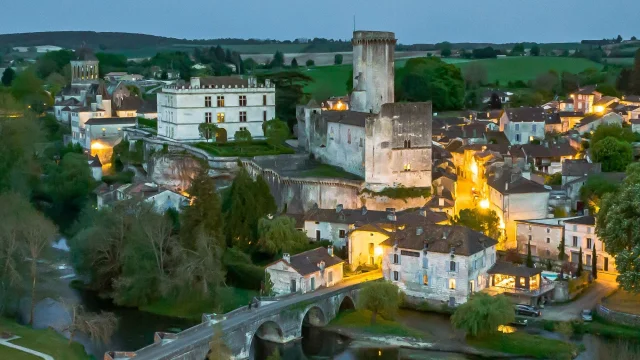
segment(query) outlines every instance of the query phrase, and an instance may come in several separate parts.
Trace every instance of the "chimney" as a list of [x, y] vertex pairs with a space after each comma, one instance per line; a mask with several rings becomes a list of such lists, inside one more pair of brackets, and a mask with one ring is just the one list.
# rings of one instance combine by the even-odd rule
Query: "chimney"
[[395, 222], [396, 220], [395, 208], [387, 208], [387, 219], [392, 222]]
[[290, 263], [290, 254], [288, 253], [283, 253], [283, 257], [282, 259], [288, 263]]
[[365, 215], [367, 213], [367, 209], [366, 206], [362, 206], [361, 212], [362, 210], [362, 215]]
[[588, 216], [589, 214], [589, 210], [588, 208], [584, 208], [583, 210], [583, 214], [584, 216]]
[[420, 208], [419, 211], [419, 215], [425, 217], [426, 217], [427, 211], [426, 213], [426, 209], [422, 208]]
[[271, 80], [269, 79], [265, 79], [265, 87], [269, 88], [270, 86], [271, 88]]
[[512, 183], [516, 181], [520, 176], [520, 174], [516, 173], [511, 173], [510, 178], [510, 182]]
[[343, 208], [343, 204], [339, 204], [337, 205], [336, 206], [336, 213], [338, 213], [342, 212]]
[[198, 77], [191, 77], [190, 82], [191, 87], [199, 87], [201, 86], [200, 82], [200, 78]]
[[438, 206], [440, 207], [444, 207], [444, 200], [445, 200], [443, 197], [439, 197], [438, 200]]
[[445, 240], [446, 240], [448, 235], [448, 231], [447, 230], [443, 230], [442, 235], [442, 239]]
[[334, 250], [332, 245], [329, 245], [327, 249], [329, 255], [332, 257], [334, 256]]
[[416, 230], [416, 235], [418, 235], [418, 236], [423, 234], [423, 228], [421, 227], [417, 227]]
[[91, 109], [92, 111], [96, 111], [97, 109], [97, 104], [94, 102], [92, 102], [90, 108], [91, 106]]

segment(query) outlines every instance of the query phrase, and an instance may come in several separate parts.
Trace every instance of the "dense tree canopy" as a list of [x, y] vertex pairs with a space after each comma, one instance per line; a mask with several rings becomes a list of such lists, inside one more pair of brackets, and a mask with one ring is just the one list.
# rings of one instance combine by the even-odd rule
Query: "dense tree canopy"
[[598, 236], [604, 243], [607, 252], [615, 257], [616, 268], [619, 273], [617, 280], [621, 288], [633, 292], [640, 292], [640, 164], [634, 163], [627, 168], [627, 177], [623, 182], [618, 191], [606, 194], [602, 201], [600, 211], [596, 219], [596, 232]]
[[63, 68], [68, 65], [74, 56], [73, 51], [69, 50], [60, 50], [58, 51], [51, 51], [44, 54], [37, 59], [35, 66], [36, 72], [38, 76], [42, 79], [47, 78], [50, 74], [55, 73], [63, 73]]
[[396, 101], [407, 101], [412, 102], [433, 101], [433, 107], [434, 111], [438, 111], [459, 109], [463, 106], [464, 100], [464, 82], [460, 69], [453, 65], [444, 63], [441, 59], [431, 57], [429, 58], [416, 58], [408, 60], [405, 66], [398, 70], [396, 85]]
[[602, 124], [597, 127], [591, 137], [591, 144], [594, 144], [602, 140], [607, 137], [612, 137], [618, 140], [626, 142], [631, 142], [635, 141], [635, 136], [630, 127], [623, 127], [617, 124]]
[[367, 282], [362, 288], [358, 299], [359, 303], [358, 308], [368, 310], [372, 312], [371, 325], [375, 325], [377, 316], [380, 315], [386, 319], [392, 319], [395, 315], [400, 304], [401, 296], [398, 287], [389, 281], [377, 281], [375, 282]]
[[16, 72], [11, 67], [7, 67], [4, 71], [2, 75], [1, 81], [4, 86], [11, 86], [11, 85], [13, 81], [16, 76]]
[[500, 325], [505, 325], [514, 321], [515, 315], [511, 301], [505, 295], [499, 295], [493, 296], [482, 292], [478, 292], [473, 294], [467, 302], [458, 307], [451, 318], [452, 325], [458, 329], [464, 330], [468, 335], [477, 336], [491, 334], [497, 332]]
[[263, 218], [259, 220], [258, 229], [260, 251], [273, 255], [285, 253], [294, 253], [306, 247], [308, 243], [307, 235], [297, 230], [295, 226], [295, 220], [287, 216], [279, 216], [274, 218]]
[[483, 233], [486, 235], [495, 239], [500, 239], [501, 235], [500, 220], [495, 211], [487, 209], [482, 209], [475, 208], [471, 209], [464, 209], [460, 211], [458, 215], [454, 217], [452, 224], [457, 225], [465, 226], [469, 228]]
[[599, 174], [593, 174], [595, 175], [590, 175], [585, 183], [580, 189], [580, 199], [593, 213], [597, 213], [599, 211], [602, 198], [605, 194], [614, 192], [618, 189], [620, 184], [614, 182]]
[[595, 143], [591, 146], [591, 150], [594, 162], [598, 162], [602, 163], [602, 171], [607, 172], [620, 172], [625, 171], [626, 167], [633, 161], [633, 149], [630, 143], [618, 140], [615, 137], [609, 136]]
[[286, 122], [291, 130], [297, 122], [296, 117], [296, 106], [305, 103], [309, 101], [310, 95], [304, 92], [304, 87], [309, 83], [314, 81], [312, 78], [298, 71], [283, 71], [272, 74], [259, 75], [260, 81], [269, 78], [276, 86], [276, 117]]

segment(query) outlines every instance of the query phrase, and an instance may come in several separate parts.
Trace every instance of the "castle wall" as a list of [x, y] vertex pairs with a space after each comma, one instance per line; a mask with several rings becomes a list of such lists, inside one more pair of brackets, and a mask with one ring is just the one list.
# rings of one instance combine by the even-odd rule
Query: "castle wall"
[[337, 123], [328, 123], [328, 137], [326, 147], [315, 149], [316, 156], [321, 162], [343, 168], [344, 170], [362, 177], [364, 177], [364, 150], [365, 132], [363, 127], [348, 125]]
[[354, 84], [357, 88], [366, 92], [366, 104], [363, 108], [360, 100], [351, 106], [352, 111], [379, 113], [383, 104], [394, 102], [394, 80], [395, 72], [394, 65], [395, 47], [396, 41], [394, 33], [390, 32], [364, 31], [357, 31], [353, 33], [353, 60], [354, 78], [360, 76], [360, 79], [354, 79]]

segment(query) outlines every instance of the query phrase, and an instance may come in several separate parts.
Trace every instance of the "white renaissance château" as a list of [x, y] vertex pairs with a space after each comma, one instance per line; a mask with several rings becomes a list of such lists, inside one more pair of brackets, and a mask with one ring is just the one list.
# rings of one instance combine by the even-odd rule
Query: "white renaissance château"
[[275, 118], [275, 86], [269, 80], [265, 80], [265, 84], [258, 84], [256, 77], [209, 77], [203, 78], [193, 77], [189, 84], [165, 86], [157, 97], [158, 123], [158, 136], [167, 139], [186, 142], [204, 141], [199, 132], [198, 127], [201, 123], [215, 123], [219, 128], [216, 140], [221, 141], [228, 139], [233, 140], [235, 132], [244, 129], [248, 130], [254, 138], [264, 137], [262, 123]]

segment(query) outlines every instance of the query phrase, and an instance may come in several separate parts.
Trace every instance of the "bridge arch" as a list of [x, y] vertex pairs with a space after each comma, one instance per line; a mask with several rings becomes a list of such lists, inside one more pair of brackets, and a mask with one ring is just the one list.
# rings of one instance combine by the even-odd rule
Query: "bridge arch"
[[336, 314], [346, 311], [351, 311], [356, 309], [355, 303], [351, 297], [352, 296], [346, 295], [345, 295], [340, 304], [338, 309], [337, 310]]
[[328, 320], [323, 310], [318, 306], [312, 306], [306, 310], [303, 318], [301, 326], [306, 324], [317, 327], [321, 327], [327, 325]]
[[257, 338], [264, 340], [268, 342], [279, 344], [284, 342], [284, 332], [279, 324], [274, 321], [268, 320], [262, 323], [256, 330], [251, 340], [249, 348], [249, 360], [257, 360], [263, 353], [267, 353], [271, 354], [271, 348], [276, 345], [267, 345], [268, 350], [266, 349], [264, 344], [269, 344], [263, 342], [261, 347], [256, 339]]

